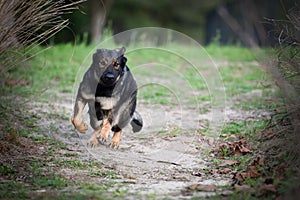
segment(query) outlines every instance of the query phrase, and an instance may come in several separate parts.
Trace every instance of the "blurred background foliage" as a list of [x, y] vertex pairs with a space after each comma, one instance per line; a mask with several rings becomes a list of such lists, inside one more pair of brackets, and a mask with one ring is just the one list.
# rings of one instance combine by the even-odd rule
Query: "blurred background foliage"
[[268, 19], [284, 19], [289, 9], [296, 5], [295, 0], [266, 0], [262, 1], [258, 0], [201, 0], [197, 1], [193, 0], [162, 0], [158, 1], [138, 0], [89, 0], [80, 4], [79, 9], [74, 12], [64, 16], [64, 18], [69, 19], [70, 23], [68, 27], [50, 39], [48, 42], [53, 43], [60, 43], [75, 42], [84, 42], [88, 43], [100, 41], [102, 35], [106, 30], [110, 30], [114, 34], [131, 29], [141, 27], [161, 27], [175, 30], [185, 34], [191, 37], [202, 44], [208, 44], [217, 40], [220, 44], [240, 44], [251, 47], [256, 46], [269, 46], [277, 43], [277, 35], [272, 32], [274, 28], [272, 23], [268, 23]]

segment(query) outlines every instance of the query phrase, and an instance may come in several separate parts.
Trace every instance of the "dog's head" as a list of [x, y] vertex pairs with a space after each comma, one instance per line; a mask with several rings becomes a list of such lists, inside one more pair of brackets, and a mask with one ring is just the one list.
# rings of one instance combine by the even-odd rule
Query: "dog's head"
[[113, 50], [103, 49], [98, 49], [96, 53], [93, 56], [93, 66], [95, 69], [100, 83], [106, 86], [110, 86], [115, 84], [123, 73], [124, 73], [124, 69], [126, 65], [127, 59], [124, 55], [125, 51], [126, 51], [125, 47], [121, 47], [123, 48], [118, 48]]

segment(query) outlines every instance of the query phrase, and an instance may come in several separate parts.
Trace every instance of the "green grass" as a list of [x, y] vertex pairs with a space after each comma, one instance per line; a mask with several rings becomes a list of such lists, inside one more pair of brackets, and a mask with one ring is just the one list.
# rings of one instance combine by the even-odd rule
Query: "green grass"
[[220, 72], [223, 79], [223, 82], [226, 89], [226, 93], [229, 98], [232, 96], [236, 95], [243, 94], [250, 92], [253, 90], [263, 90], [271, 88], [271, 84], [267, 81], [270, 79], [268, 73], [264, 71], [260, 68], [257, 66], [253, 65], [249, 63], [248, 63], [241, 65], [235, 64], [225, 65], [220, 68]]
[[7, 175], [12, 174], [17, 172], [18, 171], [14, 168], [4, 165], [0, 165], [0, 174], [3, 175]]
[[104, 171], [93, 168], [89, 168], [88, 171], [89, 175], [94, 176], [95, 176], [111, 179], [117, 179], [118, 177], [115, 171], [114, 170], [110, 170]]
[[[29, 192], [42, 189], [61, 189], [74, 184], [58, 176], [54, 172], [50, 172], [45, 168], [43, 167], [44, 163], [42, 160], [32, 160], [28, 163], [26, 168], [26, 172], [22, 171], [17, 171], [19, 170], [9, 167], [5, 166], [1, 166], [1, 176], [10, 176], [12, 180], [4, 182], [0, 184], [0, 198], [11, 198], [15, 199], [24, 198], [28, 198]], [[13, 180], [18, 178], [22, 174], [26, 174], [30, 171], [30, 175], [26, 175], [23, 179], [17, 182]]]
[[241, 62], [239, 61], [245, 62], [254, 61], [256, 60], [256, 56], [255, 55], [252, 51], [251, 49], [245, 48], [241, 46], [221, 46], [213, 44], [211, 45], [210, 45], [205, 48], [208, 54], [214, 59], [220, 59], [235, 62]]
[[172, 90], [162, 85], [153, 84], [149, 84], [151, 85], [148, 85], [139, 89], [138, 95], [138, 99], [142, 99], [146, 101], [149, 104], [153, 104], [170, 105], [174, 105], [178, 104], [178, 100], [176, 94], [174, 94]]
[[52, 158], [49, 160], [59, 166], [63, 167], [81, 169], [85, 169], [91, 167], [101, 167], [103, 164], [99, 162], [93, 161], [84, 162], [80, 160], [66, 159], [59, 160], [57, 159]]
[[231, 122], [227, 124], [224, 125], [221, 130], [221, 133], [227, 135], [234, 135], [243, 137], [249, 140], [250, 141], [254, 141], [258, 140], [258, 134], [267, 127], [269, 120], [267, 119], [263, 119], [265, 120], [251, 121], [239, 121]]
[[[29, 191], [29, 187], [27, 185], [27, 187], [20, 183], [16, 181], [8, 181], [10, 182], [5, 182], [0, 184], [0, 198], [3, 199], [9, 199], [7, 198], [14, 199], [20, 199], [29, 198], [29, 195], [26, 193]], [[12, 187], [14, 191], [12, 193]]]
[[25, 80], [29, 82], [29, 86], [19, 87], [15, 87], [14, 90], [23, 93], [35, 94], [50, 88], [55, 88], [62, 92], [71, 92], [71, 87], [74, 83], [77, 71], [87, 55], [93, 47], [82, 44], [75, 47], [69, 43], [65, 45], [56, 45], [48, 49], [41, 47], [37, 47], [32, 54], [38, 54], [28, 62], [14, 70], [12, 74], [12, 78], [19, 80], [20, 79]]
[[173, 136], [178, 134], [183, 131], [182, 130], [180, 127], [175, 127], [177, 126], [171, 128], [173, 129], [170, 130], [161, 130], [157, 133], [160, 135], [166, 135]]
[[[14, 86], [13, 90], [18, 91], [22, 93], [37, 94], [37, 96], [43, 96], [43, 91], [53, 92], [55, 94], [57, 90], [63, 93], [72, 93], [77, 73], [85, 60], [91, 61], [88, 55], [94, 47], [80, 44], [74, 47], [70, 44], [56, 45], [51, 48], [46, 50], [42, 47], [38, 47], [33, 53], [40, 52], [37, 56], [31, 59], [25, 65], [21, 66], [11, 73], [12, 77], [16, 79], [23, 79], [29, 82], [29, 86]], [[192, 90], [200, 90], [207, 91], [208, 89], [206, 82], [201, 74], [214, 65], [209, 61], [209, 57], [203, 53], [203, 63], [199, 63], [198, 66], [191, 66], [184, 57], [161, 49], [139, 49], [139, 50], [128, 52], [128, 65], [136, 76], [141, 77], [140, 79], [155, 77], [163, 79], [172, 79], [173, 83], [181, 79], [185, 83], [180, 87], [189, 88]], [[219, 70], [226, 88], [227, 96], [230, 96], [248, 92], [254, 89], [263, 89], [271, 85], [259, 85], [264, 82], [270, 77], [258, 67], [251, 64], [252, 61], [255, 61], [255, 57], [249, 49], [236, 46], [221, 46], [212, 45], [205, 48], [207, 52], [212, 58], [212, 60], [219, 59], [230, 61], [230, 63], [225, 65], [221, 64]], [[164, 97], [169, 95], [167, 91], [153, 93], [154, 88], [149, 88], [146, 92], [141, 93], [141, 97], [152, 101], [157, 97], [157, 103], [168, 104]], [[193, 55], [193, 49], [183, 46], [177, 48], [181, 51]], [[145, 63], [151, 63], [155, 65], [144, 66]], [[237, 62], [243, 62], [242, 67]], [[12, 88], [4, 88], [9, 91]]]
[[251, 98], [244, 99], [240, 101], [240, 102], [233, 105], [233, 108], [238, 109], [249, 111], [259, 109], [259, 110], [272, 111], [277, 108], [280, 108], [284, 105], [282, 104], [284, 103], [280, 102], [280, 98], [276, 99], [272, 99], [268, 98], [251, 96]]

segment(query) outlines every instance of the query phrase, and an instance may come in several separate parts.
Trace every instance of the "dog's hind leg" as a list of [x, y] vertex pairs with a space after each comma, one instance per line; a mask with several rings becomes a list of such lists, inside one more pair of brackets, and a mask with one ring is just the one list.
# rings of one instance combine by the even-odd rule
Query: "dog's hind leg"
[[87, 124], [83, 122], [82, 117], [82, 113], [84, 108], [86, 104], [81, 100], [76, 99], [76, 101], [74, 109], [74, 114], [72, 118], [72, 123], [77, 130], [82, 133], [84, 133], [88, 130], [88, 126]]
[[133, 132], [138, 132], [142, 129], [143, 125], [143, 121], [141, 116], [136, 110], [133, 114], [130, 124], [131, 124]]

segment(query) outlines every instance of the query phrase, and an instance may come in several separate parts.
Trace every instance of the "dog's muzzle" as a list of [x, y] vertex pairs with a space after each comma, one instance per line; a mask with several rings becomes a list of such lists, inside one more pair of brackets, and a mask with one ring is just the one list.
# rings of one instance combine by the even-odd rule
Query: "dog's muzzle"
[[102, 79], [103, 83], [109, 85], [113, 84], [115, 82], [115, 78], [116, 78], [114, 74], [110, 72], [103, 74]]
[[107, 73], [104, 75], [104, 79], [107, 81], [114, 81], [115, 77], [113, 73]]

